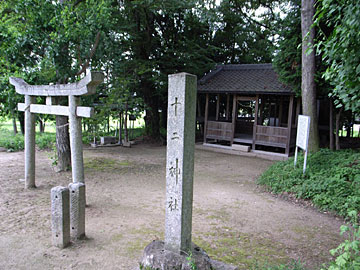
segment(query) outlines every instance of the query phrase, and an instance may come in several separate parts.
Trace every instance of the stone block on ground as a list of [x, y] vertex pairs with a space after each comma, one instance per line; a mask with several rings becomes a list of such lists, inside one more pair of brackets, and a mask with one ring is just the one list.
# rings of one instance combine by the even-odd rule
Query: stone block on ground
[[131, 141], [123, 141], [122, 146], [125, 147], [131, 147]]
[[214, 270], [238, 270], [238, 267], [218, 261], [210, 259], [211, 264]]
[[179, 254], [165, 249], [164, 242], [156, 240], [152, 242], [145, 248], [141, 263], [142, 266], [147, 267], [152, 267], [153, 269], [166, 270], [192, 270], [191, 262], [195, 264], [198, 270], [236, 270], [239, 268], [209, 259], [210, 258], [203, 249], [192, 243], [192, 253], [190, 257], [189, 254]]
[[64, 248], [70, 244], [70, 225], [69, 202], [69, 189], [65, 187], [58, 186], [51, 189], [51, 221], [52, 237], [52, 241], [53, 245], [60, 248]]
[[100, 143], [101, 145], [112, 144], [116, 144], [117, 142], [117, 137], [107, 136], [103, 136], [105, 137], [100, 137]]
[[247, 152], [251, 151], [250, 150], [250, 146], [243, 145], [237, 144], [233, 144], [232, 146], [232, 150]]

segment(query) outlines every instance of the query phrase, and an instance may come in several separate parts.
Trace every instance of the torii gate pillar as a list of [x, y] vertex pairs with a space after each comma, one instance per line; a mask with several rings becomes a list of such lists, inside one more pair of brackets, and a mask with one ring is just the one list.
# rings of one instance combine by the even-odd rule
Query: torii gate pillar
[[30, 112], [30, 107], [35, 101], [35, 97], [29, 95], [25, 95], [25, 127], [24, 144], [25, 152], [25, 188], [35, 188], [35, 132], [35, 114]]
[[68, 100], [69, 104], [69, 116], [70, 138], [71, 157], [72, 169], [72, 174], [73, 182], [76, 183], [80, 182], [83, 183], [85, 182], [84, 177], [83, 154], [82, 139], [82, 135], [81, 118], [76, 116], [76, 109], [79, 103], [80, 98], [72, 95], [70, 95]]

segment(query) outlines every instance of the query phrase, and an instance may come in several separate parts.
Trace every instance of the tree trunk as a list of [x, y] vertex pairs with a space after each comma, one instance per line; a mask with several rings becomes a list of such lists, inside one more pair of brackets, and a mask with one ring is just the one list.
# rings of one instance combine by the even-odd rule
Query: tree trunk
[[119, 144], [122, 144], [122, 127], [123, 123], [122, 118], [122, 112], [120, 112], [119, 115]]
[[333, 122], [334, 124], [333, 117], [333, 113], [334, 111], [332, 99], [330, 99], [329, 106], [330, 110], [329, 112], [330, 116], [329, 123], [329, 146], [330, 150], [334, 150], [335, 149], [334, 144], [334, 131]]
[[166, 105], [168, 104], [164, 104], [161, 109], [161, 126], [162, 128], [167, 129], [167, 107]]
[[57, 166], [57, 171], [66, 171], [70, 169], [71, 165], [71, 153], [70, 146], [69, 131], [68, 118], [65, 116], [58, 116], [60, 115], [56, 116], [56, 144], [58, 161]]
[[315, 34], [314, 27], [312, 27], [315, 7], [314, 6], [314, 0], [302, 0], [301, 17], [302, 39], [302, 96], [303, 114], [311, 117], [310, 125], [309, 142], [309, 151], [314, 152], [319, 151], [319, 141], [318, 124], [317, 113], [316, 90], [314, 77], [315, 73], [315, 57], [314, 50], [312, 47], [314, 43], [314, 36]]
[[347, 121], [346, 132], [347, 132], [346, 137], [349, 138], [351, 137], [351, 125], [352, 121], [351, 117], [347, 117]]
[[146, 113], [146, 115], [144, 119], [145, 121], [146, 134], [155, 142], [159, 142], [160, 140], [160, 119], [158, 109], [159, 111], [158, 98], [155, 96], [150, 96], [153, 91], [148, 91], [144, 98], [144, 101], [147, 106]]
[[22, 135], [26, 134], [25, 133], [25, 124], [24, 117], [24, 113], [19, 113], [18, 118], [20, 123], [20, 127]]
[[342, 108], [337, 112], [336, 117], [336, 131], [335, 138], [336, 150], [340, 150], [339, 132], [340, 128], [340, 121], [341, 115], [343, 108]]
[[44, 119], [39, 118], [39, 129], [40, 133], [44, 133], [45, 131], [45, 121], [42, 120]]
[[14, 135], [17, 135], [18, 131], [17, 128], [16, 117], [14, 116], [12, 117], [13, 129]]
[[151, 137], [154, 141], [159, 141], [160, 136], [159, 127], [160, 129], [159, 120], [159, 116], [157, 112], [154, 112], [154, 109], [151, 108], [146, 110], [145, 123], [146, 130], [146, 134]]
[[128, 130], [127, 120], [128, 116], [128, 102], [126, 102], [125, 106], [124, 121], [124, 141], [127, 142], [129, 141]]

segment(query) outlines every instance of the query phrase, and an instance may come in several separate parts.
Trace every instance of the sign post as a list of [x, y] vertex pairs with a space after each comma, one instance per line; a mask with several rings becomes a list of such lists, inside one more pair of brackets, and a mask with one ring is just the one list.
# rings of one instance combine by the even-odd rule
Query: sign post
[[295, 154], [294, 165], [295, 168], [297, 161], [298, 147], [299, 147], [304, 150], [305, 154], [304, 158], [303, 173], [304, 174], [305, 174], [307, 158], [308, 150], [309, 131], [310, 127], [310, 117], [308, 116], [303, 115], [299, 115], [298, 120], [296, 144]]

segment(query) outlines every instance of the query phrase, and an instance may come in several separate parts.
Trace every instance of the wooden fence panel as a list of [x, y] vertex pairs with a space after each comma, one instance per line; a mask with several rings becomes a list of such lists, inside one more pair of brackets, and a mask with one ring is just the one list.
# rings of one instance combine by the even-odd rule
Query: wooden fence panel
[[286, 148], [286, 146], [288, 135], [288, 129], [286, 128], [270, 126], [265, 126], [257, 125], [256, 128], [256, 137], [255, 144], [271, 146], [277, 147]]
[[209, 139], [216, 139], [220, 140], [231, 141], [233, 136], [232, 131], [232, 123], [230, 122], [207, 121], [207, 127], [206, 138]]

